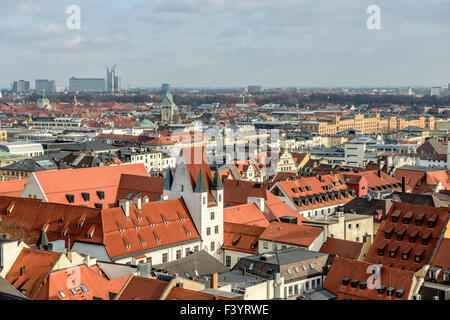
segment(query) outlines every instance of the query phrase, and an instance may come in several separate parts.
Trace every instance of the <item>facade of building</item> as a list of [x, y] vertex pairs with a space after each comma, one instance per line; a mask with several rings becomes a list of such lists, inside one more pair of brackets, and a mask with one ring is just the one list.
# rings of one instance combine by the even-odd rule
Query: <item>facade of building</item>
[[56, 92], [56, 85], [55, 80], [48, 80], [40, 79], [36, 79], [35, 82], [35, 92], [39, 93], [43, 90], [48, 93], [52, 93]]
[[69, 81], [69, 91], [72, 92], [104, 92], [106, 88], [105, 78], [78, 78], [72, 77]]

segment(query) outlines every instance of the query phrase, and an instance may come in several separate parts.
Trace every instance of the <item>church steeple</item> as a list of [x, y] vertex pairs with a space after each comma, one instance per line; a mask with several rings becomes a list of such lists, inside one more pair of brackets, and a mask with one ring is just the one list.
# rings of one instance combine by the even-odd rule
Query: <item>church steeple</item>
[[223, 190], [223, 186], [219, 173], [218, 167], [216, 167], [216, 168], [213, 180], [211, 187], [211, 190]]
[[207, 192], [206, 184], [204, 178], [202, 169], [200, 167], [200, 169], [196, 184], [194, 191], [196, 193], [202, 193]]

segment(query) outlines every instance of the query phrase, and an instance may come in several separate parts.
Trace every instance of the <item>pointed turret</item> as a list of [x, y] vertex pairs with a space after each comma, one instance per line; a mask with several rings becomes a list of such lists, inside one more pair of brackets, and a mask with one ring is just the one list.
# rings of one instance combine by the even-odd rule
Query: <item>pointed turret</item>
[[173, 182], [173, 178], [170, 167], [169, 167], [167, 172], [166, 175], [164, 183], [163, 190], [171, 190], [171, 187]]
[[213, 181], [211, 186], [211, 190], [223, 190], [223, 185], [219, 174], [219, 170], [218, 167], [216, 167], [214, 176]]
[[204, 178], [202, 169], [201, 168], [197, 179], [196, 185], [194, 191], [196, 193], [200, 193], [207, 192], [206, 184]]

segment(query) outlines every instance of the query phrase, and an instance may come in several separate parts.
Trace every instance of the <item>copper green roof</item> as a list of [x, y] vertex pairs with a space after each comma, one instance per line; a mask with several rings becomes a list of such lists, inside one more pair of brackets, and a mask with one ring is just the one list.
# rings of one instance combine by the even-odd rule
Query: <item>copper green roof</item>
[[0, 149], [0, 159], [9, 159], [20, 158], [24, 158], [21, 156], [15, 155], [5, 151], [6, 150]]
[[211, 190], [223, 190], [223, 186], [219, 173], [218, 167], [216, 167], [216, 168], [213, 180], [211, 187]]
[[196, 193], [202, 193], [207, 192], [207, 190], [205, 180], [204, 178], [202, 169], [200, 169], [196, 184], [194, 191]]
[[174, 102], [173, 99], [172, 95], [169, 89], [167, 89], [167, 90], [163, 96], [162, 97], [162, 102], [163, 104], [166, 100], [167, 99], [169, 103], [172, 107], [172, 108], [177, 110], [178, 108]]

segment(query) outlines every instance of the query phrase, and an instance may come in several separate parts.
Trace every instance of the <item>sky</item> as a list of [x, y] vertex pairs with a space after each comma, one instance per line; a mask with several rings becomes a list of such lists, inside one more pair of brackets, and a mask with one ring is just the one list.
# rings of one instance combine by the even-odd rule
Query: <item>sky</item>
[[[13, 80], [30, 80], [33, 88], [35, 79], [55, 79], [58, 86], [67, 86], [70, 77], [106, 77], [106, 66], [116, 64], [122, 80], [122, 87], [158, 87], [163, 83], [169, 83], [174, 87], [237, 87], [251, 85], [262, 85], [266, 87], [353, 87], [446, 86], [450, 81], [450, 0], [126, 0], [0, 0], [0, 88], [9, 88]], [[374, 4], [380, 8], [380, 30], [369, 30], [367, 7]], [[66, 24], [71, 15], [65, 12], [71, 4], [80, 7], [80, 29], [69, 29]]]

